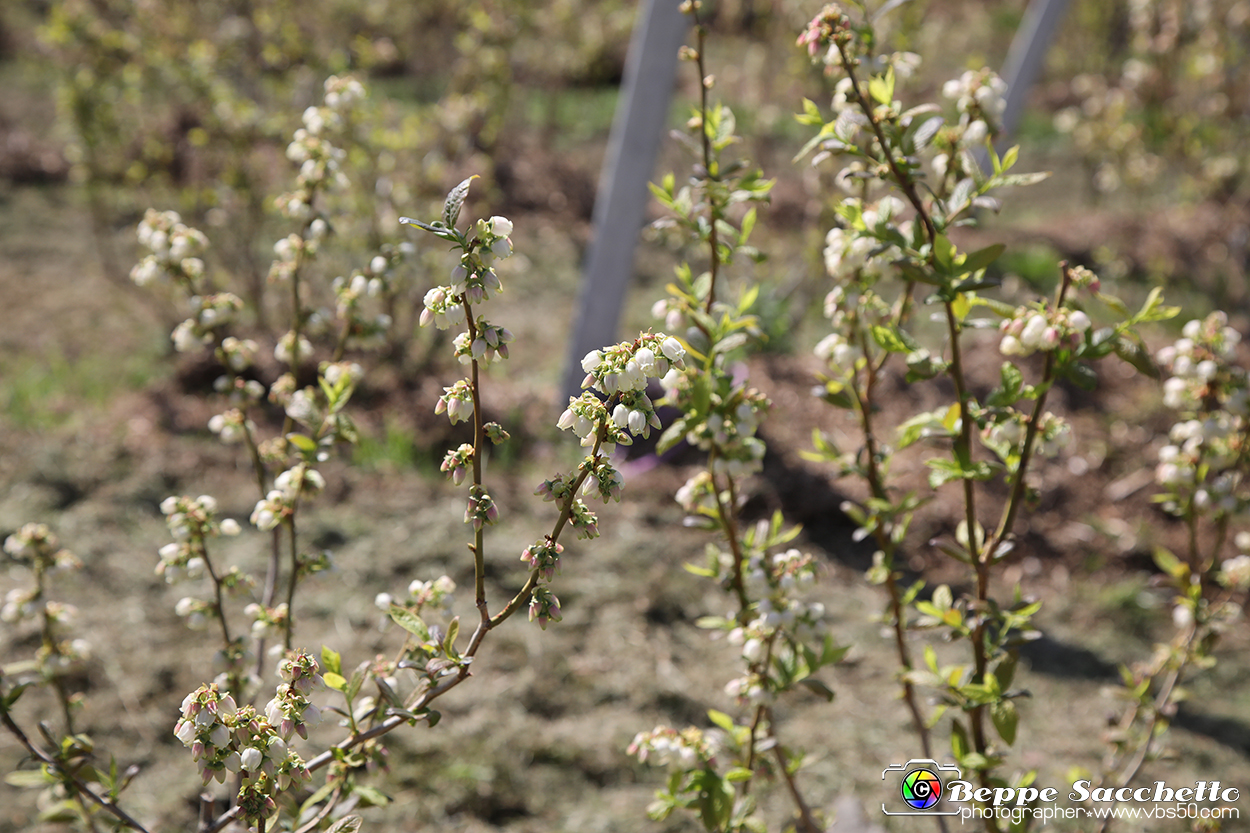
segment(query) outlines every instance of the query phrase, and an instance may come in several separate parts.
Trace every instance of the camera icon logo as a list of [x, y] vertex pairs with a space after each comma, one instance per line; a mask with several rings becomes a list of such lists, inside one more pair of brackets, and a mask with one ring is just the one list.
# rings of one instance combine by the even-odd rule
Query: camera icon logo
[[898, 789], [903, 808], [890, 810], [884, 802], [881, 809], [885, 815], [957, 815], [959, 810], [947, 811], [936, 809], [945, 791], [944, 783], [962, 778], [961, 770], [953, 764], [942, 764], [930, 759], [912, 759], [903, 764], [892, 764], [883, 771], [882, 779], [898, 777]]

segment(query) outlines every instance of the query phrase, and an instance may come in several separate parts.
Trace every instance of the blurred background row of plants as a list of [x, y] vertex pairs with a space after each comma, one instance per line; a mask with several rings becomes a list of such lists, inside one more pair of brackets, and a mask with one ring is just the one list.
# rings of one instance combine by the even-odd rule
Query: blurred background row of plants
[[[9, 183], [69, 181], [89, 209], [100, 265], [120, 285], [133, 261], [129, 230], [148, 205], [173, 208], [213, 237], [216, 269], [244, 288], [259, 330], [266, 329], [265, 278], [276, 237], [271, 204], [287, 173], [282, 151], [304, 108], [317, 102], [326, 75], [356, 72], [374, 92], [348, 149], [352, 228], [335, 229], [350, 258], [396, 236], [398, 215], [426, 216], [450, 184], [472, 173], [483, 175], [488, 209], [546, 215], [585, 244], [598, 166], [639, 4], [617, 0], [485, 0], [473, 3], [252, 0], [158, 3], [147, 0], [14, 0], [0, 9], [0, 71], [8, 102], [0, 107], [0, 173]], [[1104, 209], [1200, 207], [1198, 237], [1173, 245], [1109, 233], [1096, 247], [1060, 226], [1049, 231], [1049, 242], [1119, 271], [1154, 279], [1172, 271], [1220, 304], [1241, 299], [1247, 259], [1246, 209], [1250, 183], [1250, 4], [1242, 0], [1122, 0], [1073, 6], [1048, 58], [1020, 131], [1026, 157], [1051, 162], [1058, 175], [1039, 201]], [[814, 71], [792, 46], [794, 34], [816, 9], [799, 0], [726, 0], [708, 4], [716, 32], [710, 64], [719, 68], [718, 89], [738, 109], [740, 129], [768, 174], [781, 177], [774, 213], [809, 218], [831, 209], [812, 200], [815, 172], [789, 163], [800, 133], [791, 116]], [[1027, 4], [1022, 0], [986, 5], [965, 0], [889, 3], [880, 27], [895, 48], [922, 53], [922, 98], [962, 69], [1000, 66]], [[805, 300], [820, 289], [802, 286], [822, 222], [805, 246], [760, 246], [767, 251], [787, 251], [772, 268], [783, 293]], [[673, 111], [680, 118], [695, 90], [687, 78]], [[1007, 265], [1032, 278], [1028, 250]]]

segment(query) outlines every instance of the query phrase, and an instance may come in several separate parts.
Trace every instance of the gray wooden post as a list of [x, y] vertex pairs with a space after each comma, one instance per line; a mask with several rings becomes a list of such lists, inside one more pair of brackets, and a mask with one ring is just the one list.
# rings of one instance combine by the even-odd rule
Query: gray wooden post
[[567, 397], [577, 395], [584, 374], [579, 364], [586, 353], [617, 340], [619, 315], [633, 270], [635, 246], [643, 224], [649, 194], [647, 183], [653, 175], [660, 140], [667, 122], [679, 51], [686, 37], [689, 22], [679, 10], [679, 0], [646, 0], [632, 34], [622, 85], [600, 178], [593, 216], [593, 231], [562, 382], [560, 408], [567, 406]]
[[[1000, 154], [1009, 146], [1024, 109], [1027, 95], [1036, 80], [1047, 52], [1068, 5], [1068, 0], [1032, 0], [1027, 8], [1023, 19], [1009, 49], [1001, 75], [1007, 85], [1006, 104], [1002, 119], [1002, 134], [995, 148]], [[988, 155], [984, 149], [978, 149], [974, 154], [983, 171], [989, 169]]]

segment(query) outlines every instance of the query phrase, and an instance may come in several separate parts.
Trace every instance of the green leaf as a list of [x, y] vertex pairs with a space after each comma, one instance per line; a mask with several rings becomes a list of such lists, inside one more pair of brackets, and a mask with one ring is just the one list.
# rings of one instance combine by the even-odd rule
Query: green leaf
[[352, 790], [353, 794], [360, 797], [360, 799], [368, 805], [375, 806], [385, 806], [390, 803], [390, 799], [380, 791], [373, 787], [362, 785], [356, 785]]
[[989, 246], [967, 255], [961, 269], [966, 273], [972, 273], [985, 268], [995, 261], [1005, 249], [1005, 245], [1000, 243]]
[[921, 123], [916, 127], [912, 136], [915, 152], [923, 151], [926, 148], [945, 122], [944, 118], [940, 116], [934, 116]]
[[799, 681], [799, 684], [807, 688], [813, 693], [825, 700], [827, 702], [832, 702], [835, 697], [834, 691], [821, 681], [813, 677], [807, 677]]
[[1113, 340], [1113, 348], [1116, 355], [1146, 376], [1153, 379], [1161, 379], [1161, 373], [1148, 351], [1140, 344], [1122, 336]]
[[1175, 579], [1185, 578], [1190, 571], [1189, 567], [1165, 547], [1156, 547], [1153, 554], [1154, 563], [1165, 573]]
[[999, 662], [995, 669], [994, 674], [1003, 689], [1009, 689], [1013, 680], [1017, 665], [1017, 659], [1014, 654], [1010, 654]]
[[4, 780], [9, 785], [20, 788], [40, 788], [55, 783], [57, 779], [40, 768], [36, 770], [25, 770], [10, 772], [5, 775]]
[[[0, 698], [0, 714], [7, 714], [8, 712], [32, 683], [19, 683], [12, 688], [3, 698]], [[12, 673], [11, 667], [4, 669], [4, 673]]]
[[732, 717], [727, 714], [711, 708], [707, 713], [709, 719], [712, 723], [732, 736], [736, 730], [736, 725]]
[[888, 106], [892, 103], [895, 85], [895, 79], [893, 67], [891, 66], [884, 77], [878, 76], [871, 78], [869, 82], [869, 92], [872, 98], [880, 104]]
[[443, 648], [449, 657], [456, 658], [458, 655], [455, 648], [455, 643], [459, 632], [460, 626], [459, 616], [455, 616], [449, 623], [443, 643]]
[[454, 229], [463, 205], [467, 196], [472, 180], [478, 178], [476, 174], [464, 180], [449, 192], [445, 201], [442, 213], [442, 221], [444, 226], [449, 229]]
[[953, 243], [945, 235], [937, 234], [933, 247], [934, 261], [942, 273], [948, 275], [953, 274], [954, 262], [957, 251]]
[[300, 807], [300, 815], [322, 801], [332, 793], [337, 787], [338, 783], [334, 781], [328, 781], [306, 799]]
[[1089, 366], [1074, 361], [1063, 368], [1063, 375], [1068, 379], [1084, 390], [1089, 391], [1095, 390], [1098, 385], [1098, 376]]
[[903, 260], [895, 263], [896, 267], [906, 276], [908, 280], [934, 286], [944, 286], [944, 283], [926, 269], [919, 266], [909, 261]]
[[363, 822], [362, 817], [355, 815], [348, 815], [337, 821], [327, 829], [327, 833], [354, 833], [359, 830]]
[[892, 325], [875, 325], [871, 327], [871, 334], [875, 342], [882, 348], [895, 353], [909, 353], [915, 348], [908, 345], [904, 339], [905, 335], [896, 327]]
[[1014, 744], [1019, 720], [1019, 716], [1012, 700], [999, 700], [991, 705], [990, 712], [993, 723], [1000, 737], [1009, 746]]
[[961, 760], [971, 751], [971, 747], [966, 730], [960, 721], [954, 720], [951, 727], [951, 746], [953, 755], [957, 760]]
[[343, 690], [343, 694], [348, 702], [351, 703], [359, 692], [365, 681], [366, 677], [366, 670], [369, 664], [367, 660], [359, 666], [353, 673], [350, 679]]
[[338, 673], [327, 671], [322, 674], [325, 684], [330, 688], [342, 692], [346, 685], [346, 679]]
[[323, 670], [335, 673], [341, 675], [342, 671], [340, 654], [327, 646], [323, 645], [321, 655]]
[[306, 454], [312, 454], [317, 450], [317, 446], [316, 442], [306, 435], [295, 433], [286, 434], [286, 440], [297, 447], [300, 451]]
[[679, 442], [683, 440], [687, 431], [687, 423], [685, 419], [679, 419], [667, 427], [659, 437], [656, 450], [656, 454], [662, 454], [672, 448]]
[[734, 767], [726, 772], [725, 776], [725, 780], [731, 782], [740, 782], [750, 780], [753, 776], [752, 771], [743, 767]]
[[428, 628], [418, 615], [404, 607], [392, 604], [388, 611], [389, 617], [405, 630], [417, 637], [422, 642], [428, 642], [430, 638], [430, 633]]
[[834, 380], [828, 380], [824, 386], [824, 393], [820, 394], [819, 398], [825, 402], [836, 407], [849, 410], [854, 409], [855, 404], [849, 392], [845, 389], [845, 385], [841, 382]]
[[[757, 211], [754, 206], [747, 211], [743, 218], [739, 235], [739, 245], [745, 244], [749, 238], [755, 225], [757, 218]], [[758, 283], [752, 286], [758, 291]]]
[[80, 819], [79, 810], [73, 801], [65, 800], [56, 803], [43, 810], [38, 817], [41, 822], [59, 824], [71, 823]]
[[953, 189], [947, 201], [948, 221], [967, 207], [971, 202], [976, 190], [976, 181], [969, 177], [959, 181]]
[[1051, 176], [1051, 172], [1035, 172], [1031, 173], [1012, 175], [1005, 175], [998, 178], [994, 181], [994, 187], [1023, 187], [1033, 185], [1043, 181], [1047, 179]]

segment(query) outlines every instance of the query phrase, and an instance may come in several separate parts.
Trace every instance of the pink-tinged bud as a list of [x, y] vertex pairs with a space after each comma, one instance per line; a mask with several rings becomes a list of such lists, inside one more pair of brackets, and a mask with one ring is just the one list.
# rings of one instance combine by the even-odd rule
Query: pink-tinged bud
[[195, 737], [196, 729], [194, 722], [186, 719], [178, 720], [174, 732], [179, 741], [185, 745], [189, 745]]
[[466, 475], [466, 471], [465, 467], [461, 466], [453, 469], [452, 474], [452, 480], [455, 485], [460, 485], [464, 482]]
[[1044, 330], [1041, 341], [1041, 348], [1044, 350], [1051, 350], [1058, 346], [1061, 338], [1059, 330], [1055, 327], [1051, 326]]
[[488, 523], [496, 523], [499, 515], [498, 509], [496, 504], [492, 502], [489, 506], [486, 512], [486, 519]]
[[419, 317], [419, 326], [426, 327], [435, 320], [434, 312], [427, 308], [422, 310]]
[[204, 756], [206, 749], [205, 744], [198, 739], [193, 741], [190, 745], [193, 761], [197, 761]]

